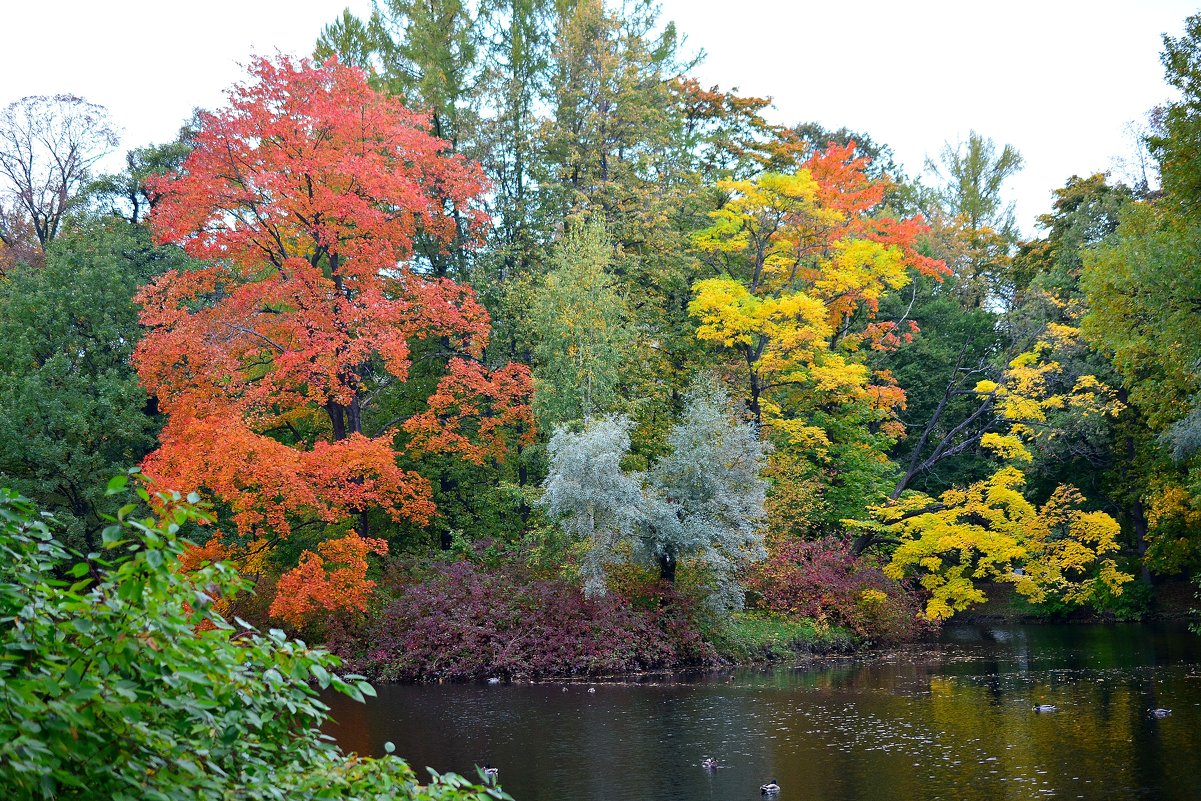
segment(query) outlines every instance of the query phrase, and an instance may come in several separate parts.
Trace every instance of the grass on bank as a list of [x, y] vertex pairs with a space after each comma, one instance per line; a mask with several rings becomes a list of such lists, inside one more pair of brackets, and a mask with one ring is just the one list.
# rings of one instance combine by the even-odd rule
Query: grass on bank
[[848, 652], [860, 646], [861, 640], [848, 629], [827, 625], [809, 618], [794, 619], [763, 612], [744, 612], [733, 615], [726, 624], [707, 633], [707, 638], [723, 659], [736, 663], [786, 661], [798, 656]]

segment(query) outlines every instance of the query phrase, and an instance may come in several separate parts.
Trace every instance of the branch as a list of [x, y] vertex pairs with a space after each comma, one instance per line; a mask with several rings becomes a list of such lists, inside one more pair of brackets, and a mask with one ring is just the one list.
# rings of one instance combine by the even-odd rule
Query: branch
[[262, 340], [282, 353], [286, 353], [287, 349], [264, 335], [251, 328], [226, 322], [221, 324], [234, 331], [250, 335]]

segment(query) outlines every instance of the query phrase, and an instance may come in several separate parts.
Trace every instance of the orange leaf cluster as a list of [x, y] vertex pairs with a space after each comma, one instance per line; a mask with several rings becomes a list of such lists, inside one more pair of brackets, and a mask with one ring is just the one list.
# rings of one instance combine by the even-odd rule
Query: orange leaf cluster
[[524, 446], [533, 443], [535, 431], [532, 409], [527, 401], [532, 391], [532, 374], [526, 365], [510, 364], [490, 373], [478, 363], [454, 358], [449, 364], [449, 373], [441, 379], [435, 392], [429, 399], [426, 411], [407, 420], [403, 428], [411, 435], [410, 448], [416, 452], [455, 453], [475, 464], [482, 464], [490, 457], [501, 461], [511, 445], [509, 432], [516, 432], [517, 443]]
[[322, 612], [365, 612], [368, 595], [375, 583], [366, 577], [368, 566], [367, 555], [372, 552], [381, 555], [387, 554], [387, 543], [380, 539], [364, 538], [352, 533], [340, 539], [324, 541], [317, 546], [317, 553], [306, 550], [301, 556], [298, 566], [281, 577], [278, 583], [276, 596], [270, 608], [270, 614], [295, 627], [304, 626]]
[[390, 437], [370, 438], [357, 434], [336, 442], [318, 442], [310, 449], [295, 448], [250, 430], [240, 419], [213, 415], [204, 418], [173, 416], [162, 432], [160, 448], [148, 456], [142, 467], [153, 482], [201, 489], [222, 500], [232, 511], [232, 521], [242, 535], [267, 536], [269, 532], [286, 537], [291, 531], [291, 519], [298, 515], [315, 517], [328, 523], [337, 523], [356, 511], [372, 506], [381, 508], [396, 520], [406, 519], [425, 524], [435, 512], [429, 485], [421, 476], [398, 468]]
[[448, 144], [428, 133], [428, 119], [370, 88], [363, 71], [329, 62], [323, 65], [282, 57], [274, 61], [258, 58], [249, 66], [253, 82], [230, 89], [227, 109], [202, 116], [202, 127], [181, 173], [151, 180], [148, 187], [160, 196], [151, 222], [160, 240], [180, 243], [197, 259], [217, 260], [253, 270], [284, 256], [337, 255], [345, 264], [339, 268], [346, 277], [374, 283], [381, 272], [410, 258], [415, 236], [422, 232], [449, 246], [456, 234], [455, 220], [445, 213], [449, 205], [480, 224], [482, 215], [466, 206], [485, 186], [480, 166], [444, 152]]
[[180, 568], [185, 572], [193, 571], [207, 564], [220, 562], [229, 558], [229, 549], [220, 541], [219, 537], [213, 536], [202, 546], [188, 545], [180, 556], [179, 560]]
[[[828, 250], [835, 242], [860, 239], [899, 249], [902, 262], [921, 274], [939, 279], [951, 273], [944, 262], [924, 255], [917, 250], [918, 238], [930, 228], [921, 217], [901, 219], [871, 213], [883, 200], [890, 181], [870, 178], [865, 172], [870, 159], [855, 156], [856, 143], [852, 141], [843, 146], [831, 143], [827, 148], [815, 151], [802, 165], [817, 183], [816, 201], [819, 207], [836, 211], [837, 215], [822, 218], [818, 225], [811, 219], [793, 221], [811, 229], [802, 237], [811, 243], [809, 249], [815, 255]], [[851, 316], [858, 308], [866, 308], [871, 315], [878, 311], [879, 295], [874, 281], [867, 281], [861, 289], [845, 282], [835, 288], [838, 293], [826, 298], [834, 326]], [[815, 267], [810, 270], [801, 270], [797, 275], [814, 286], [821, 286], [824, 267]]]

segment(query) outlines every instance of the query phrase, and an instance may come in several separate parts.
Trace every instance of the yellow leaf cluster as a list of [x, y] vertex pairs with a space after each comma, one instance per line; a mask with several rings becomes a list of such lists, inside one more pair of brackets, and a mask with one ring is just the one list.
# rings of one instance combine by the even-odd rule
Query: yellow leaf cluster
[[1201, 555], [1201, 550], [1197, 542], [1196, 532], [1201, 529], [1201, 510], [1194, 495], [1173, 477], [1167, 480], [1161, 478], [1155, 482], [1147, 499], [1148, 544], [1147, 561], [1155, 570], [1165, 573], [1177, 572], [1196, 562]]
[[1073, 488], [1060, 486], [1046, 503], [1037, 508], [1023, 497], [1024, 474], [1008, 465], [986, 480], [943, 493], [938, 500], [916, 493], [893, 504], [873, 510], [876, 518], [898, 536], [900, 543], [884, 573], [897, 579], [914, 575], [930, 596], [923, 614], [930, 620], [944, 619], [986, 599], [979, 582], [1012, 583], [1017, 591], [1037, 603], [1052, 594], [1068, 603], [1082, 604], [1103, 588], [1120, 595], [1122, 585], [1133, 577], [1121, 572], [1114, 561], [1103, 556], [1117, 550], [1118, 523], [1104, 513], [1081, 511], [1082, 496]]
[[761, 337], [771, 338], [776, 345], [775, 350], [789, 352], [823, 346], [833, 333], [825, 322], [826, 310], [821, 301], [799, 293], [777, 298], [754, 296], [743, 284], [728, 278], [714, 278], [697, 282], [693, 287], [694, 297], [689, 306], [690, 313], [699, 320], [697, 335], [699, 339], [732, 347], [738, 344], [753, 345]]
[[1031, 453], [1025, 446], [1019, 436], [1005, 435], [989, 432], [982, 436], [980, 442], [981, 447], [991, 450], [1002, 458], [1011, 460], [1015, 459], [1028, 462], [1032, 461], [1033, 457]]
[[1054, 436], [1054, 431], [1049, 430], [1049, 412], [1069, 410], [1084, 417], [1094, 414], [1114, 417], [1125, 407], [1117, 398], [1117, 392], [1093, 375], [1079, 375], [1070, 389], [1058, 392], [1052, 388], [1058, 383], [1063, 384], [1063, 364], [1054, 355], [1066, 356], [1071, 349], [1082, 344], [1079, 329], [1051, 322], [1040, 340], [1032, 348], [1011, 360], [1001, 385], [991, 381], [980, 381], [974, 391], [981, 395], [993, 394], [997, 398], [999, 413], [1012, 424], [1007, 436], [987, 435], [982, 444], [995, 450], [1005, 458], [1019, 458], [1029, 462], [1029, 452], [1014, 441]]

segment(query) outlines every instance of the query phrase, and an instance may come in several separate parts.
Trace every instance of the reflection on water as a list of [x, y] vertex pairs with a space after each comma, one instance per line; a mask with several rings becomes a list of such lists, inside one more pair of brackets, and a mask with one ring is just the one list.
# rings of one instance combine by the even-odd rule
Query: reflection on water
[[[837, 801], [903, 799], [1201, 799], [1201, 640], [1183, 631], [1134, 626], [948, 627], [940, 643], [914, 646], [867, 659], [794, 669], [742, 670], [675, 683], [407, 686], [379, 685], [379, 697], [366, 705], [330, 698], [339, 725], [330, 729], [347, 750], [380, 755], [389, 739], [412, 764], [474, 775], [474, 766], [489, 763], [500, 768], [500, 784], [520, 801], [641, 801], [645, 799], [757, 799], [760, 785], [774, 777], [782, 787], [779, 800]], [[712, 773], [699, 767], [704, 756], [716, 757], [723, 767]], [[1172, 708], [1172, 715], [1159, 720], [1147, 714], [1155, 707]], [[1034, 713], [1036, 703], [1056, 704], [1056, 713]]]

